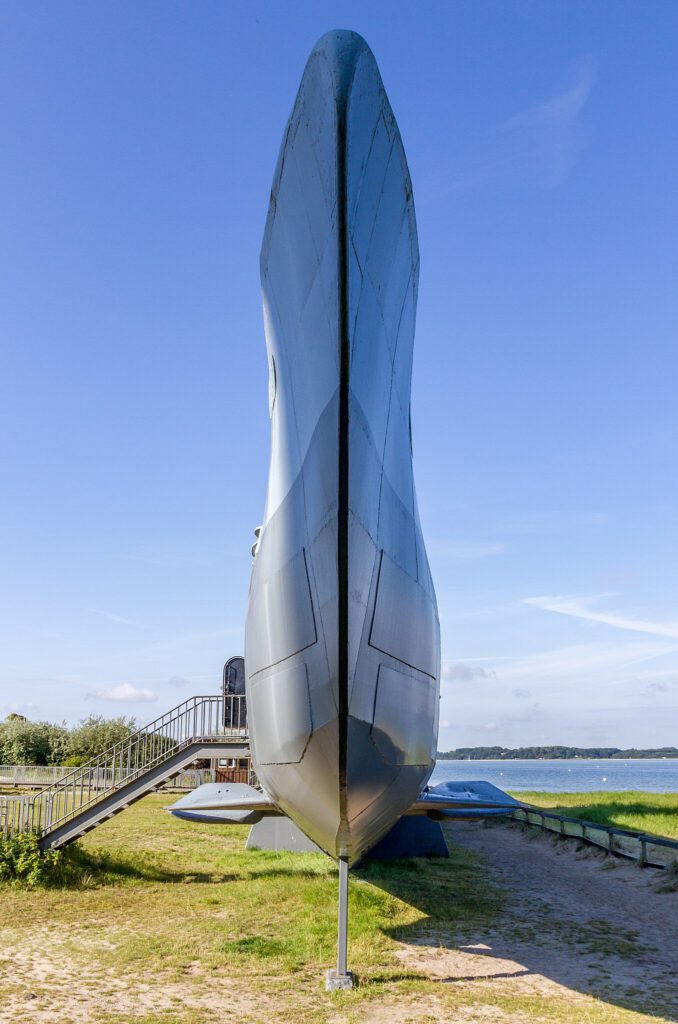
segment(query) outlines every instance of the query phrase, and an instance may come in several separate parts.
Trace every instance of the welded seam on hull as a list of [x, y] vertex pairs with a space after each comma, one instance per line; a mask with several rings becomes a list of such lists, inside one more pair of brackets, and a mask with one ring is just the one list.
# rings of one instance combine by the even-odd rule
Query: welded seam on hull
[[342, 824], [347, 820], [348, 667], [348, 593], [349, 589], [348, 570], [349, 430], [349, 365], [348, 296], [348, 238], [346, 182], [346, 137], [347, 97], [340, 90], [337, 114], [337, 193], [340, 374], [338, 460], [338, 528], [337, 541], [338, 575], [338, 682], [340, 820]]

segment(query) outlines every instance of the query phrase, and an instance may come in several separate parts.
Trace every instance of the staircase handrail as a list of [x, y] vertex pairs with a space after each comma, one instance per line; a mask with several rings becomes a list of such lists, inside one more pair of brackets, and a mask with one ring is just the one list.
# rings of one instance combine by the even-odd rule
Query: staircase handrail
[[73, 777], [79, 774], [86, 774], [86, 770], [98, 767], [97, 763], [113, 759], [121, 750], [128, 746], [135, 740], [152, 734], [157, 731], [158, 724], [174, 716], [179, 717], [189, 711], [189, 706], [196, 707], [204, 701], [217, 702], [225, 699], [220, 695], [213, 695], [194, 696], [184, 701], [121, 740], [117, 741], [112, 745], [79, 766], [75, 766], [72, 771], [50, 785], [42, 789], [41, 793], [45, 794], [54, 788], [59, 788], [74, 781]]
[[[213, 694], [189, 698], [87, 761], [26, 800], [24, 826], [43, 834], [62, 822], [68, 821], [98, 802], [107, 794], [115, 791], [199, 739], [210, 741], [232, 735], [247, 735], [242, 713], [246, 705], [244, 696]], [[233, 712], [237, 708], [237, 725], [228, 728], [225, 722], [226, 701], [230, 701], [232, 722]], [[202, 708], [202, 732], [199, 727], [197, 712]], [[210, 709], [206, 723], [204, 708], [206, 704]], [[157, 748], [158, 737], [165, 741]], [[165, 735], [163, 730], [170, 730], [170, 735]]]

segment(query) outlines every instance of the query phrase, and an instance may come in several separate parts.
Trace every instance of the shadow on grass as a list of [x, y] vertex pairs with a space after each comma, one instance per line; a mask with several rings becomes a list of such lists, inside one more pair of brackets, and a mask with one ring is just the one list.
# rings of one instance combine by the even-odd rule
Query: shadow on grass
[[239, 877], [238, 873], [232, 871], [218, 872], [174, 871], [155, 865], [150, 861], [144, 861], [139, 858], [115, 855], [102, 850], [85, 851], [76, 843], [64, 850], [61, 876], [59, 884], [65, 888], [80, 888], [95, 884], [100, 885], [115, 884], [123, 880], [169, 883], [186, 883], [187, 881], [212, 884], [216, 881], [230, 881]]
[[[102, 849], [86, 850], [75, 842], [63, 851], [61, 869], [55, 882], [61, 888], [81, 888], [88, 885], [114, 885], [124, 880], [154, 882], [172, 884], [209, 884], [267, 879], [332, 877], [336, 872], [328, 865], [317, 870], [307, 863], [295, 861], [295, 855], [266, 852], [234, 854], [230, 855], [231, 867], [225, 870], [201, 871], [189, 868], [185, 870], [165, 867], [139, 855], [114, 854]], [[314, 858], [320, 859], [320, 855], [313, 854]]]
[[[542, 977], [573, 991], [583, 993], [615, 1006], [644, 1013], [648, 1019], [678, 1020], [678, 993], [674, 981], [678, 963], [674, 950], [678, 942], [678, 924], [669, 947], [655, 948], [650, 909], [646, 934], [630, 930], [611, 908], [592, 906], [586, 893], [574, 897], [566, 915], [549, 902], [543, 881], [522, 900], [519, 893], [503, 891], [488, 865], [476, 853], [450, 844], [450, 860], [427, 860], [367, 862], [353, 873], [419, 910], [425, 916], [411, 926], [382, 928], [386, 934], [406, 945], [403, 967], [422, 971], [432, 982], [450, 984], [491, 983], [500, 994], [508, 980], [521, 979], [522, 993], [539, 992]], [[377, 974], [364, 979], [365, 986], [379, 981]], [[530, 978], [540, 979], [530, 988]]]
[[[471, 853], [459, 847], [450, 847], [450, 860], [437, 858], [420, 858], [385, 861], [365, 861], [353, 872], [356, 876], [380, 888], [420, 911], [426, 918], [425, 929], [437, 926], [449, 930], [458, 927], [490, 928], [500, 912], [503, 902], [503, 892], [493, 883], [478, 885], [478, 859]], [[396, 927], [388, 932], [394, 937], [400, 938], [400, 931]], [[410, 925], [405, 931], [412, 930]]]

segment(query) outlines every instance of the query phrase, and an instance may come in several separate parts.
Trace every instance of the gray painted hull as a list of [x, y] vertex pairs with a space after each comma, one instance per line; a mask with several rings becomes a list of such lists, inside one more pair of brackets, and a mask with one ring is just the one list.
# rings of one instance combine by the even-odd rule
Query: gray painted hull
[[356, 862], [416, 800], [433, 767], [438, 724], [440, 647], [436, 602], [418, 517], [412, 470], [410, 419], [410, 387], [419, 259], [411, 184], [400, 136], [371, 51], [355, 33], [333, 32], [322, 38], [310, 56], [281, 146], [261, 254], [261, 273], [269, 366], [272, 439], [266, 510], [251, 579], [245, 646], [250, 733], [254, 763], [263, 787], [286, 814], [326, 853]]

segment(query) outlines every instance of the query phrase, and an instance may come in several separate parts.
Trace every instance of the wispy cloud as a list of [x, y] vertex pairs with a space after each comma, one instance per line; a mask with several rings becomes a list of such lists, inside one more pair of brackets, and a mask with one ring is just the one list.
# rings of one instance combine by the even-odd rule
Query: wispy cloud
[[421, 184], [425, 198], [437, 197], [448, 192], [481, 187], [499, 187], [525, 185], [548, 189], [557, 187], [567, 179], [581, 152], [583, 141], [581, 115], [595, 83], [595, 69], [590, 55], [578, 61], [571, 74], [569, 83], [559, 91], [489, 129], [466, 153], [442, 168]]
[[661, 680], [657, 680], [647, 685], [643, 691], [643, 695], [652, 697], [663, 694], [670, 694], [675, 685], [675, 681], [669, 682]]
[[93, 608], [92, 611], [110, 621], [120, 624], [140, 629], [146, 628], [141, 624], [127, 618], [105, 610]]
[[[150, 663], [156, 671], [160, 661], [171, 655], [173, 665], [180, 661], [185, 664], [188, 658], [195, 659], [197, 650], [203, 658], [207, 650], [213, 650], [217, 658], [223, 658], [223, 644], [235, 642], [241, 647], [242, 627], [234, 627], [198, 630], [181, 633], [173, 632], [166, 638], [123, 650], [110, 650], [102, 655], [89, 658], [85, 667], [88, 672], [103, 664], [108, 668], [115, 663], [127, 663], [133, 660], [136, 665], [135, 673], [141, 671], [140, 662]], [[191, 673], [193, 679], [204, 677], [200, 674]], [[169, 671], [161, 678], [168, 679]], [[127, 673], [127, 669], [121, 668], [121, 672]]]
[[19, 714], [27, 716], [38, 709], [36, 704], [29, 702], [11, 702], [2, 706], [7, 713]]
[[[172, 553], [145, 553], [122, 553], [118, 557], [124, 560], [142, 563], [160, 568], [178, 570], [195, 568], [207, 566], [211, 563], [207, 557], [190, 554]], [[217, 551], [214, 555], [214, 560], [223, 553]]]
[[184, 688], [192, 685], [191, 681], [185, 677], [177, 675], [175, 675], [168, 679], [168, 685], [178, 688]]
[[110, 687], [98, 690], [93, 693], [86, 695], [90, 698], [114, 702], [137, 703], [155, 702], [158, 699], [157, 695], [153, 690], [146, 688], [139, 688], [130, 683], [121, 683]]
[[483, 735], [492, 723], [501, 742], [510, 746], [538, 743], [578, 742], [582, 745], [612, 744], [620, 746], [646, 746], [672, 742], [671, 731], [678, 709], [675, 705], [678, 694], [678, 645], [674, 640], [657, 637], [635, 637], [618, 633], [616, 639], [552, 648], [521, 656], [494, 658], [491, 671], [476, 684], [447, 685], [442, 688], [441, 721], [448, 722], [441, 748], [484, 743]]
[[580, 61], [570, 85], [547, 100], [512, 117], [497, 128], [497, 136], [502, 136], [516, 149], [513, 155], [514, 169], [520, 170], [521, 174], [532, 177], [545, 187], [555, 187], [566, 179], [575, 163], [580, 151], [582, 141], [579, 123], [579, 116], [588, 99], [594, 84], [594, 67], [590, 56]]
[[519, 658], [503, 665], [497, 671], [498, 681], [522, 683], [529, 682], [549, 684], [556, 680], [567, 681], [570, 686], [578, 679], [589, 682], [604, 677], [618, 678], [634, 666], [675, 653], [677, 649], [675, 644], [647, 641], [620, 643], [601, 643], [579, 644], [553, 649]]
[[610, 595], [603, 595], [588, 597], [571, 597], [556, 595], [545, 595], [522, 599], [522, 603], [544, 610], [594, 623], [600, 623], [614, 628], [670, 638], [678, 639], [678, 621], [656, 621], [613, 612], [608, 612], [591, 607], [594, 603]]
[[470, 681], [474, 679], [484, 679], [492, 675], [479, 665], [472, 666], [464, 663], [447, 661], [442, 664], [442, 677], [443, 681], [447, 682]]
[[249, 545], [240, 546], [235, 543], [226, 547], [207, 547], [199, 546], [197, 550], [189, 551], [145, 548], [129, 551], [118, 552], [115, 557], [126, 561], [135, 562], [163, 569], [176, 570], [198, 569], [221, 564], [226, 560], [246, 558], [250, 558]]
[[458, 561], [469, 561], [488, 557], [498, 554], [505, 549], [504, 543], [467, 540], [447, 540], [435, 538], [427, 542], [428, 552], [433, 556]]

